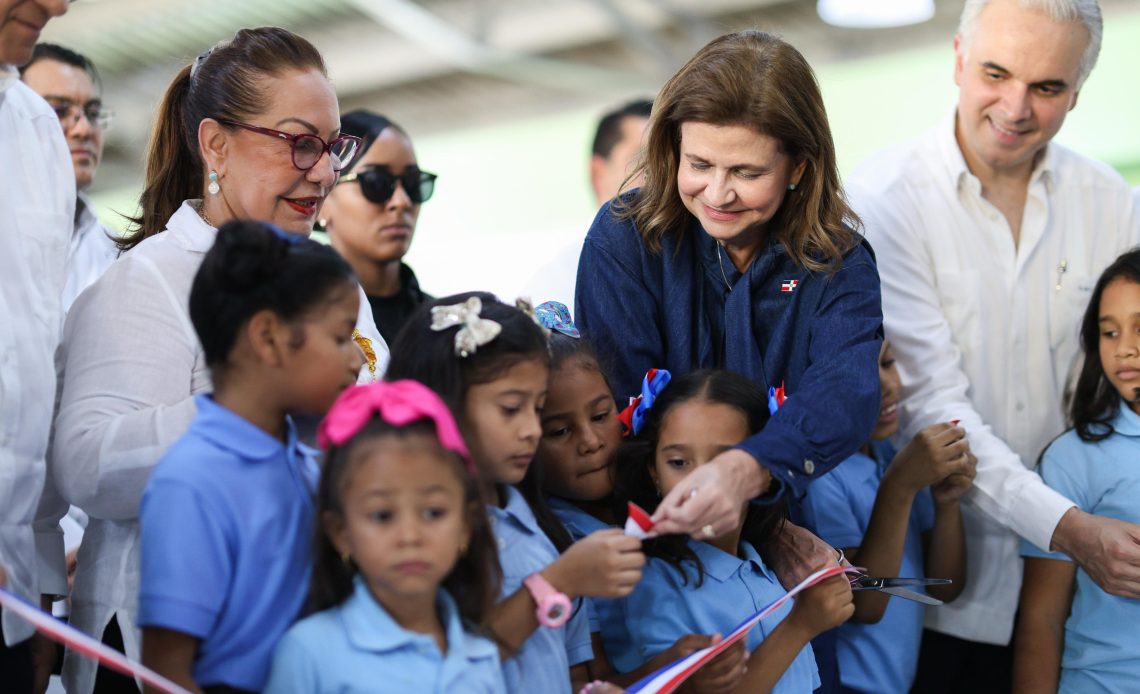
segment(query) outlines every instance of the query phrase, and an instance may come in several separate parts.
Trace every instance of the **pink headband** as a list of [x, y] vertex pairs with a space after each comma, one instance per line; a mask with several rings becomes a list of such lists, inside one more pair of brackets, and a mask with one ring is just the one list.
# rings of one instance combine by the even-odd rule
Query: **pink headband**
[[463, 460], [468, 471], [474, 474], [474, 468], [469, 451], [448, 408], [435, 392], [417, 381], [402, 380], [393, 382], [382, 382], [351, 386], [339, 396], [321, 423], [317, 433], [318, 443], [322, 449], [347, 444], [375, 415], [392, 426], [399, 427], [421, 420], [431, 420], [435, 426], [437, 440], [441, 446], [458, 454]]

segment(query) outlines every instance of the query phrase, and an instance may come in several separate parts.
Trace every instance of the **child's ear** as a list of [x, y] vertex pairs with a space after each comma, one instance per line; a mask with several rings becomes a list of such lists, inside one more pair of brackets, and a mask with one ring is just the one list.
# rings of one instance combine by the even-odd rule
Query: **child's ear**
[[321, 522], [323, 530], [338, 553], [342, 556], [350, 553], [350, 546], [347, 536], [347, 526], [342, 515], [333, 511], [324, 511], [321, 516]]
[[289, 350], [292, 337], [292, 327], [286, 323], [274, 312], [267, 308], [257, 312], [249, 319], [244, 330], [254, 354], [264, 363], [271, 366], [282, 366]]

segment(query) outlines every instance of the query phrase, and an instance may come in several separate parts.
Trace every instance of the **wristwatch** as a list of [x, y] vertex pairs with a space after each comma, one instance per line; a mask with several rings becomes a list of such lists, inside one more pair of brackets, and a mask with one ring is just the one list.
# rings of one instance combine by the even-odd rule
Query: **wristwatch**
[[571, 614], [571, 602], [565, 594], [559, 592], [538, 572], [527, 577], [523, 582], [537, 604], [536, 615], [540, 624], [550, 628], [555, 628], [565, 624]]

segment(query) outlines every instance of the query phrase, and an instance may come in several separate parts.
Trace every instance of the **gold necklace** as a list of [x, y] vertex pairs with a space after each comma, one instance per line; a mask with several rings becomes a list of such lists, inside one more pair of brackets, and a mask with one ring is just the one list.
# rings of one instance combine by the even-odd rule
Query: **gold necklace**
[[200, 216], [207, 225], [211, 227], [215, 227], [214, 226], [207, 214], [205, 205], [205, 201], [203, 201], [200, 207], [199, 212]]

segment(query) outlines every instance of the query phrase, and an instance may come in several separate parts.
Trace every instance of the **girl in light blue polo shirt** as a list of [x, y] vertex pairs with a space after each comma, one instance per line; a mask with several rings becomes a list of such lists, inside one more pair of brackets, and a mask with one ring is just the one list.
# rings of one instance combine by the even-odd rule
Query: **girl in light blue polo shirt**
[[[1061, 435], [1045, 450], [1038, 469], [1045, 482], [1076, 504], [1080, 512], [1113, 518], [1133, 524], [1140, 524], [1140, 248], [1121, 255], [1097, 280], [1079, 330], [1085, 357], [1069, 413], [1074, 428]], [[1064, 554], [1043, 552], [1027, 542], [1022, 542], [1025, 570], [1015, 642], [1014, 678], [1016, 691], [1105, 692], [1133, 692], [1140, 681], [1140, 599], [1112, 596], [1100, 588], [1085, 571]]]
[[352, 337], [359, 304], [357, 284], [349, 266], [331, 248], [261, 223], [235, 220], [222, 226], [199, 268], [190, 293], [189, 313], [211, 372], [214, 392], [196, 397], [196, 415], [185, 435], [172, 446], [152, 473], [142, 498], [139, 615], [144, 663], [176, 682], [210, 689], [260, 691], [265, 684], [275, 643], [299, 615], [307, 589], [317, 467], [313, 451], [299, 442], [290, 413], [323, 414], [342, 390], [354, 383], [364, 360]]
[[[728, 633], [744, 619], [786, 593], [761, 556], [769, 539], [778, 531], [784, 517], [783, 503], [766, 506], [751, 504], [741, 508], [741, 524], [723, 534], [703, 541], [668, 535], [645, 542], [649, 560], [639, 587], [625, 600], [625, 612], [636, 655], [644, 660], [669, 647], [679, 636], [689, 633]], [[622, 453], [617, 472], [617, 494], [652, 513], [662, 496], [684, 481], [686, 475], [761, 429], [769, 417], [765, 395], [749, 380], [733, 372], [702, 370], [672, 380], [657, 396], [645, 416], [644, 428]], [[817, 584], [753, 628], [746, 638], [747, 658], [719, 679], [719, 689], [797, 694], [814, 690], [820, 682], [810, 642], [816, 635], [845, 621], [853, 611], [848, 579], [839, 576]]]
[[387, 378], [409, 378], [421, 381], [437, 392], [454, 412], [472, 453], [497, 546], [504, 579], [499, 601], [488, 620], [490, 629], [507, 649], [503, 666], [508, 692], [568, 694], [595, 678], [587, 666], [593, 655], [587, 615], [581, 596], [620, 597], [628, 594], [640, 578], [644, 560], [639, 541], [616, 529], [599, 530], [574, 543], [547, 507], [537, 486], [520, 486], [536, 452], [541, 433], [540, 414], [546, 398], [549, 356], [546, 332], [535, 321], [533, 311], [525, 301], [510, 307], [487, 293], [470, 293], [442, 298], [420, 307], [408, 320], [394, 344]]
[[[535, 308], [540, 323], [550, 331], [551, 368], [546, 401], [541, 420], [543, 431], [534, 463], [528, 471], [523, 486], [540, 484], [550, 507], [574, 541], [596, 531], [618, 526], [623, 512], [614, 499], [613, 466], [623, 441], [622, 425], [611, 387], [588, 338], [580, 334], [565, 305], [551, 300]], [[712, 643], [713, 635], [689, 634], [678, 639], [673, 646], [647, 662], [637, 658], [618, 661], [613, 656], [631, 656], [620, 600], [589, 598], [584, 602], [588, 611], [595, 658], [590, 664], [591, 675], [627, 687], [656, 670]], [[602, 640], [600, 623], [605, 621], [610, 644]]]
[[277, 647], [267, 694], [371, 691], [405, 694], [501, 694], [506, 691], [496, 644], [481, 635], [485, 619], [497, 595], [500, 576], [495, 547], [468, 450], [447, 407], [430, 389], [413, 380], [353, 387], [339, 398], [319, 428], [320, 444], [328, 450], [318, 493], [319, 519], [311, 592], [311, 607], [318, 612], [292, 627]]

